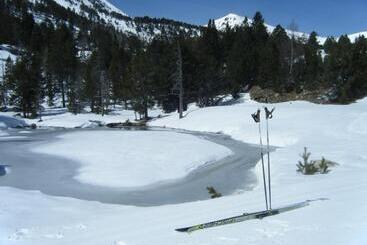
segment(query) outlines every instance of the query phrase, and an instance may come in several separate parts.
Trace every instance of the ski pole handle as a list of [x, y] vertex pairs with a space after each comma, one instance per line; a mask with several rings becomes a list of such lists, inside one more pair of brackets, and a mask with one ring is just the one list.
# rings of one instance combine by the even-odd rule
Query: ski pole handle
[[260, 117], [261, 111], [259, 108], [258, 111], [256, 113], [252, 114], [252, 118], [254, 119], [255, 123], [260, 123]]
[[264, 108], [266, 115], [266, 119], [272, 119], [273, 117], [273, 112], [275, 111], [275, 107], [271, 110], [270, 110], [266, 107], [264, 107]]

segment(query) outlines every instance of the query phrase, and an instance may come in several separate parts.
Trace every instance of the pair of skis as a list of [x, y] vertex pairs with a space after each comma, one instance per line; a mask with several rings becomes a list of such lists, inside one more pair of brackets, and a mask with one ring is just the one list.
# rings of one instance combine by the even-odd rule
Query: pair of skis
[[268, 169], [267, 173], [268, 177], [266, 179], [266, 174], [264, 156], [263, 143], [262, 139], [261, 122], [261, 111], [259, 108], [256, 113], [252, 114], [252, 117], [254, 120], [258, 125], [259, 134], [260, 140], [260, 151], [262, 168], [263, 178], [264, 191], [265, 197], [265, 202], [266, 210], [272, 210], [272, 202], [271, 181], [271, 175], [270, 154], [269, 129], [269, 120], [273, 118], [273, 113], [275, 109], [276, 108], [274, 108], [270, 110], [266, 107], [264, 107], [266, 121], [267, 149], [267, 171]]
[[262, 219], [266, 217], [277, 215], [286, 212], [301, 208], [307, 206], [308, 206], [311, 201], [305, 201], [303, 202], [298, 203], [291, 205], [290, 205], [275, 209], [263, 211], [251, 213], [245, 213], [241, 215], [235, 216], [228, 218], [214, 221], [197, 225], [176, 229], [176, 231], [189, 233], [200, 230], [231, 224], [257, 219]]
[[267, 147], [268, 173], [268, 177], [266, 178], [264, 155], [262, 136], [261, 129], [261, 110], [259, 109], [256, 113], [252, 114], [254, 120], [259, 126], [261, 157], [265, 197], [266, 210], [252, 213], [245, 213], [241, 215], [231, 217], [214, 221], [186, 227], [182, 228], [176, 229], [176, 231], [181, 232], [185, 232], [190, 233], [195, 231], [214, 227], [236, 223], [256, 219], [260, 219], [290, 211], [307, 206], [312, 200], [302, 202], [274, 209], [272, 207], [271, 191], [270, 164], [270, 153], [269, 130], [269, 125], [268, 121], [273, 118], [273, 113], [275, 109], [270, 110], [266, 107], [264, 107], [266, 121], [267, 137]]

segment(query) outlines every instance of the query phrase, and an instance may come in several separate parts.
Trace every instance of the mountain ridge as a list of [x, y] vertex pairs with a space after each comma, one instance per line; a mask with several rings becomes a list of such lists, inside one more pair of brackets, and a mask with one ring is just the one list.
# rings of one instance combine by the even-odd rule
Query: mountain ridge
[[[125, 12], [107, 0], [37, 0], [27, 0], [34, 4], [44, 2], [51, 1], [66, 9], [70, 10], [76, 14], [86, 17], [89, 19], [101, 19], [105, 24], [113, 26], [117, 30], [130, 35], [134, 35], [143, 40], [150, 41], [156, 36], [167, 32], [168, 27], [170, 24], [165, 22], [174, 22], [179, 26], [179, 30], [190, 34], [188, 35], [196, 36], [200, 35], [200, 26], [192, 24], [174, 20], [151, 18], [153, 17], [131, 17]], [[243, 24], [246, 18], [251, 25], [253, 19], [233, 13], [230, 13], [222, 17], [214, 20], [216, 26], [219, 31], [224, 31], [228, 25], [230, 28], [234, 28]], [[289, 36], [294, 35], [299, 38], [303, 37], [308, 38], [310, 34], [305, 32], [295, 31], [294, 32], [286, 28], [285, 29]], [[367, 31], [353, 33], [347, 35], [353, 43], [359, 36], [363, 35], [367, 38]], [[143, 23], [149, 19], [156, 20], [163, 20], [161, 23], [158, 21], [155, 26], [151, 26], [145, 23]], [[275, 26], [264, 23], [270, 34], [275, 28]], [[318, 36], [318, 41], [323, 45], [328, 37]]]
[[113, 27], [118, 31], [122, 32], [128, 35], [134, 35], [145, 41], [150, 41], [156, 36], [164, 33], [173, 35], [183, 31], [186, 35], [196, 36], [200, 34], [201, 26], [198, 26], [182, 22], [163, 18], [139, 17], [131, 17], [111, 3], [106, 0], [25, 0], [34, 5], [46, 5], [55, 4], [63, 8], [72, 12], [77, 15], [88, 19], [95, 22], [100, 22]]
[[[227, 25], [231, 28], [234, 28], [243, 25], [246, 18], [247, 18], [249, 24], [253, 23], [252, 22], [252, 19], [245, 16], [242, 16], [234, 13], [230, 13], [220, 18], [216, 19], [215, 20], [215, 24], [218, 30], [223, 31], [226, 29]], [[358, 37], [363, 35], [363, 36], [367, 37], [367, 31], [360, 31], [362, 32], [358, 32], [350, 34], [346, 34], [353, 43]], [[296, 37], [309, 37], [309, 33], [297, 31], [293, 32], [290, 30], [285, 28], [286, 32], [290, 37], [293, 33]], [[275, 26], [264, 23], [269, 32], [272, 32], [275, 28]], [[318, 41], [322, 44], [326, 41], [327, 37], [323, 36], [318, 36]], [[338, 38], [340, 37], [335, 37]]]

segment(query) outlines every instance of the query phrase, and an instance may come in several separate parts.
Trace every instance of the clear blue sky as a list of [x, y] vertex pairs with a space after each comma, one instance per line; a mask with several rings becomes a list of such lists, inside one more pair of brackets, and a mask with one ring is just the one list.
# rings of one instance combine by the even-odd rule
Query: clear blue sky
[[313, 30], [317, 31], [321, 35], [338, 35], [363, 31], [367, 31], [367, 0], [108, 0], [130, 16], [139, 16], [164, 17], [195, 24], [206, 24], [209, 18], [218, 18], [230, 13], [234, 13], [247, 16], [252, 17], [257, 10], [262, 12], [267, 23], [272, 25], [281, 24], [287, 27], [291, 20], [295, 19], [299, 27], [300, 31], [309, 32]]

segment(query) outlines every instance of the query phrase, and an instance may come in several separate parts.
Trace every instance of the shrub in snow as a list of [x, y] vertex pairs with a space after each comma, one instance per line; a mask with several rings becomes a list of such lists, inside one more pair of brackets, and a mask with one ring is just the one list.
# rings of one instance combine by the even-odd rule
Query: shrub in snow
[[318, 172], [318, 168], [315, 165], [315, 161], [309, 161], [309, 158], [311, 154], [310, 152], [307, 152], [307, 148], [305, 146], [303, 154], [299, 155], [302, 157], [302, 161], [299, 161], [297, 165], [298, 169], [298, 171], [306, 175], [312, 175]]
[[214, 188], [215, 187], [207, 187], [207, 189], [212, 199], [221, 197], [222, 195], [222, 194], [217, 192]]
[[326, 174], [331, 170], [327, 169], [329, 168], [328, 163], [324, 157], [323, 157], [319, 165], [319, 172], [322, 174]]
[[327, 160], [323, 157], [322, 159], [317, 161], [313, 160], [311, 161], [309, 160], [311, 153], [307, 152], [307, 148], [305, 146], [303, 154], [299, 155], [302, 157], [302, 161], [299, 161], [297, 165], [298, 169], [297, 171], [298, 171], [306, 175], [312, 175], [318, 173], [322, 174], [326, 174], [330, 172], [329, 167], [329, 166], [334, 165], [336, 164], [332, 162]]

